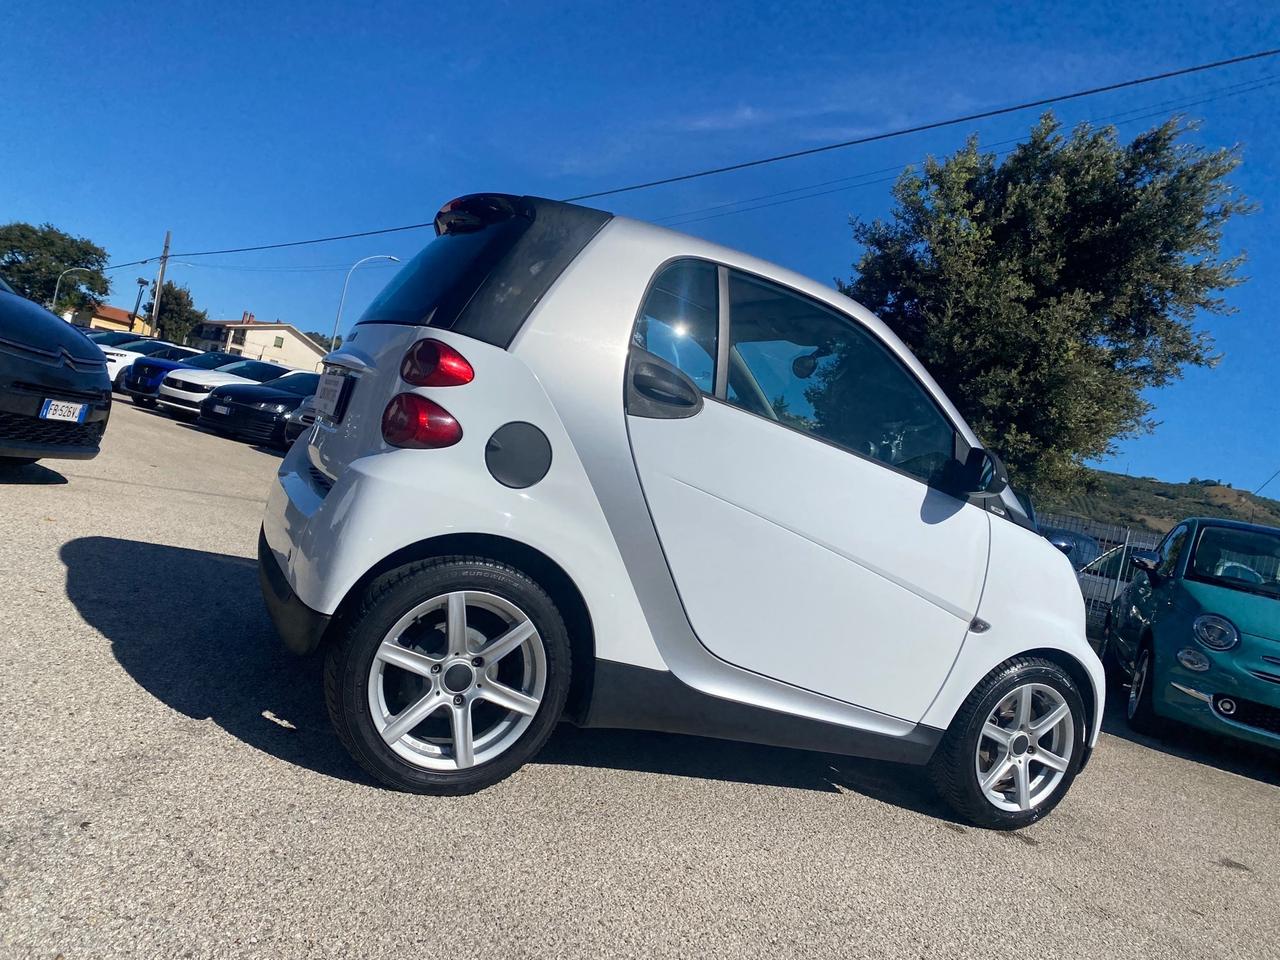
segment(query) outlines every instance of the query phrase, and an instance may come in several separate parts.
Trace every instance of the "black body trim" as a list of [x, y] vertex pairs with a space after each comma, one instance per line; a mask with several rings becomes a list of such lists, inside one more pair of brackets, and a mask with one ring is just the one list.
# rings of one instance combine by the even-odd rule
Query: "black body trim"
[[303, 655], [313, 652], [319, 645], [332, 619], [308, 607], [296, 596], [265, 538], [265, 532], [260, 529], [258, 545], [258, 561], [259, 583], [268, 612], [285, 646], [293, 653]]
[[920, 724], [904, 736], [886, 735], [779, 712], [705, 694], [685, 684], [674, 673], [597, 659], [591, 705], [581, 726], [650, 730], [801, 749], [920, 765], [929, 762], [945, 731]]

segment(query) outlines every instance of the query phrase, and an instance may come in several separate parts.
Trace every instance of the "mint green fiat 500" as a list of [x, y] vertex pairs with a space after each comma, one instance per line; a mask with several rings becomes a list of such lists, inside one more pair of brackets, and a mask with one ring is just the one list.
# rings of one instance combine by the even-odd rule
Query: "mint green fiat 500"
[[1131, 678], [1127, 710], [1130, 725], [1142, 732], [1157, 734], [1165, 721], [1174, 720], [1262, 745], [1280, 749], [1280, 529], [1225, 520], [1194, 518], [1178, 523], [1154, 551], [1136, 551], [1130, 559], [1136, 568], [1132, 582], [1114, 601], [1104, 627], [1103, 658]]

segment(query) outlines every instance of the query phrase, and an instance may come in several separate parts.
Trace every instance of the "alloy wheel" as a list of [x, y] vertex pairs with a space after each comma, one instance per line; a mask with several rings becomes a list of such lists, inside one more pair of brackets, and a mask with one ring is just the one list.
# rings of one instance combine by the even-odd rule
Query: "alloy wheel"
[[1138, 712], [1141, 700], [1148, 678], [1150, 666], [1150, 651], [1144, 648], [1140, 653], [1132, 676], [1127, 703], [1127, 718], [1132, 720]]
[[997, 703], [985, 721], [975, 750], [975, 768], [980, 789], [990, 804], [1002, 810], [1015, 812], [1031, 810], [1050, 797], [1065, 777], [1075, 748], [1075, 719], [1063, 695], [1054, 687], [1040, 683], [1027, 683], [1014, 688]]
[[534, 623], [518, 606], [497, 595], [476, 591], [454, 591], [420, 603], [398, 620], [379, 644], [368, 674], [367, 701], [375, 728], [390, 748], [407, 762], [432, 771], [461, 771], [496, 758], [519, 740], [536, 715], [546, 687], [547, 664], [545, 648]]

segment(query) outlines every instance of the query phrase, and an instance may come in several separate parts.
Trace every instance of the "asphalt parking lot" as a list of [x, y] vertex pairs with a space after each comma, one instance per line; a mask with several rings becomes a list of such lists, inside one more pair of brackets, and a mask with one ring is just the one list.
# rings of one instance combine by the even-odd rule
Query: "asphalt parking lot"
[[1135, 739], [1113, 715], [1090, 766], [1055, 813], [1028, 831], [1000, 835], [956, 824], [913, 772], [884, 764], [674, 736], [561, 728], [537, 763], [476, 797], [436, 799], [395, 794], [372, 784], [343, 753], [324, 716], [317, 662], [295, 660], [279, 648], [259, 598], [253, 558], [261, 509], [279, 457], [117, 402], [100, 458], [0, 471], [3, 589], [0, 616], [0, 953], [5, 957], [438, 956], [1181, 957], [1274, 957], [1280, 938], [1280, 764], [1272, 757], [1184, 733], [1159, 742]]

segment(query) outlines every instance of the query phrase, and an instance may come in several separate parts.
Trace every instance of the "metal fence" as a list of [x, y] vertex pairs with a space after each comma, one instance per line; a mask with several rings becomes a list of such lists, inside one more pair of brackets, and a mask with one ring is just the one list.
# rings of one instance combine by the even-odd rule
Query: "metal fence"
[[1068, 556], [1076, 570], [1087, 613], [1087, 630], [1090, 637], [1098, 637], [1113, 599], [1122, 591], [1132, 577], [1133, 569], [1128, 560], [1133, 550], [1153, 549], [1162, 537], [1149, 531], [1076, 517], [1041, 513], [1038, 518], [1041, 531], [1052, 540], [1071, 542], [1073, 546]]

